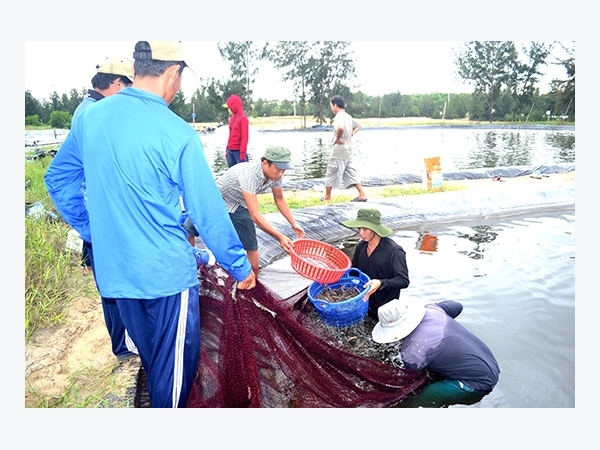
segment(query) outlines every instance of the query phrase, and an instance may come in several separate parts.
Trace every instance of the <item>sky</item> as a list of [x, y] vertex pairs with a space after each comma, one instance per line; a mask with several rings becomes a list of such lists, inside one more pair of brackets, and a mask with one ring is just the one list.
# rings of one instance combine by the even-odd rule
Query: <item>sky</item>
[[[455, 77], [455, 52], [460, 49], [464, 41], [352, 41], [350, 48], [356, 69], [356, 78], [350, 81], [354, 91], [359, 90], [368, 95], [376, 96], [396, 92], [406, 95], [440, 92], [447, 93], [472, 93], [472, 88]], [[95, 73], [95, 65], [106, 56], [126, 57], [130, 58], [136, 41], [25, 41], [25, 90], [29, 90], [37, 100], [47, 99], [54, 90], [60, 94], [69, 93], [73, 87], [79, 90], [91, 88], [91, 79]], [[186, 98], [190, 97], [203, 80], [214, 78], [225, 81], [229, 76], [229, 64], [220, 57], [216, 41], [184, 41], [189, 58], [188, 64], [194, 72], [184, 71], [182, 86]], [[254, 99], [278, 100], [293, 99], [293, 90], [291, 82], [281, 82], [281, 74], [266, 61], [260, 69], [253, 87]], [[564, 69], [550, 65], [545, 68], [548, 72], [540, 86], [541, 92], [547, 92], [550, 79], [564, 76]]]

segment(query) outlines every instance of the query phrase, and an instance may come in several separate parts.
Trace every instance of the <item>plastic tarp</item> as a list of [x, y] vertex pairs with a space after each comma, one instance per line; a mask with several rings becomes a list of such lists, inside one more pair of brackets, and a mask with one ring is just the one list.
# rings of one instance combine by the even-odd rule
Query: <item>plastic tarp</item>
[[[428, 222], [483, 218], [495, 215], [503, 215], [519, 213], [533, 208], [548, 208], [575, 205], [575, 182], [563, 183], [559, 186], [545, 184], [538, 186], [528, 186], [526, 190], [520, 185], [512, 185], [508, 182], [495, 184], [491, 179], [496, 176], [507, 179], [530, 175], [537, 171], [543, 174], [566, 173], [575, 171], [575, 164], [565, 165], [524, 167], [509, 167], [444, 173], [444, 180], [490, 179], [493, 189], [452, 191], [447, 192], [373, 199], [365, 203], [330, 204], [294, 210], [293, 214], [297, 222], [305, 229], [306, 237], [330, 243], [340, 242], [355, 234], [354, 230], [344, 227], [341, 222], [355, 218], [358, 210], [365, 207], [373, 207], [379, 209], [388, 227], [396, 229]], [[257, 228], [261, 267], [265, 267], [286, 255], [276, 240]], [[398, 175], [394, 177], [370, 178], [364, 181], [363, 186], [383, 186], [397, 184], [421, 182], [421, 175]], [[291, 238], [295, 235], [289, 224], [281, 214], [277, 212], [264, 215], [271, 224]], [[318, 180], [309, 180], [290, 183], [283, 189], [290, 189], [290, 185], [295, 185], [296, 189], [313, 189]]]

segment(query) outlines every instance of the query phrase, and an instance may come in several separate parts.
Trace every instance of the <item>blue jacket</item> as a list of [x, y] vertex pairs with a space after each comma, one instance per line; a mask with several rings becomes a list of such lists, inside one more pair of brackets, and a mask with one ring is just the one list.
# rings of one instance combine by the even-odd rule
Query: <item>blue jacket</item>
[[[85, 108], [74, 121], [71, 131], [55, 156], [45, 176], [47, 189], [57, 209], [66, 222], [79, 232], [82, 238], [93, 243], [96, 281], [102, 297], [148, 299], [173, 295], [197, 284], [197, 267], [193, 250], [180, 223], [182, 215], [180, 196], [189, 216], [207, 247], [214, 253], [217, 261], [239, 282], [250, 274], [251, 267], [228, 214], [205, 156], [200, 139], [192, 128], [169, 109], [165, 100], [151, 93], [131, 87]], [[87, 209], [84, 202], [81, 186], [85, 173]]]

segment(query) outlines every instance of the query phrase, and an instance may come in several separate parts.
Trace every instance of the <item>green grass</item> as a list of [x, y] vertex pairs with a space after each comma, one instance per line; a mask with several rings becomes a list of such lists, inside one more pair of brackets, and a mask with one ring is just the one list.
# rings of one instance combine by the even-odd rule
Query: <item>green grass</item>
[[79, 255], [65, 248], [66, 237], [69, 227], [63, 222], [45, 218], [37, 219], [25, 217], [25, 335], [27, 341], [37, 329], [60, 323], [65, 317], [69, 303], [80, 286], [80, 277], [73, 276], [79, 259]]
[[[443, 182], [442, 187], [428, 191], [422, 188], [420, 184], [415, 184], [387, 186], [377, 189], [365, 188], [370, 199], [396, 197], [408, 195], [420, 195], [429, 194], [435, 192], [445, 192], [464, 189], [462, 185]], [[305, 191], [284, 191], [284, 196], [291, 210], [299, 209], [326, 204], [321, 201], [322, 193], [308, 193]], [[271, 193], [258, 194], [259, 204], [259, 211], [263, 214], [278, 212], [278, 211]], [[350, 194], [343, 193], [337, 194], [332, 194], [331, 200], [328, 204], [346, 203], [350, 201], [355, 197], [356, 193], [355, 189], [350, 189]]]
[[25, 162], [25, 207], [42, 204], [41, 215], [25, 215], [25, 337], [27, 341], [37, 329], [57, 324], [65, 317], [69, 302], [81, 287], [81, 277], [74, 276], [78, 266], [79, 254], [69, 251], [65, 246], [69, 226], [58, 217], [43, 181], [43, 177], [52, 158], [47, 158], [37, 161]]

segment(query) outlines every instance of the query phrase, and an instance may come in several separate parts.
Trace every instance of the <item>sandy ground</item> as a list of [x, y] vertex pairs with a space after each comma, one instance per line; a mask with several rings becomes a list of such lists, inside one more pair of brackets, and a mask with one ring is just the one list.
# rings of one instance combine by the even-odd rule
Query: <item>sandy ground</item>
[[[101, 404], [106, 407], [133, 407], [132, 400], [135, 389], [136, 377], [140, 366], [138, 357], [120, 364], [111, 352], [109, 336], [105, 327], [99, 295], [94, 297], [78, 297], [71, 303], [67, 318], [62, 325], [39, 331], [25, 347], [25, 407], [35, 407], [38, 395], [44, 396], [61, 395], [74, 378], [83, 397], [87, 389], [94, 391], [98, 377], [107, 377], [111, 374], [115, 375], [111, 393]], [[523, 185], [534, 184], [558, 183], [575, 180], [575, 171], [536, 179], [529, 177], [508, 178], [501, 182], [484, 179], [459, 181], [470, 189], [500, 189], [506, 185], [518, 183]], [[372, 195], [378, 188], [368, 188], [367, 193]], [[89, 282], [93, 283], [92, 275], [87, 275]]]
[[[70, 305], [67, 318], [61, 325], [38, 331], [25, 347], [25, 407], [35, 407], [38, 397], [60, 396], [75, 378], [82, 397], [86, 394], [87, 389], [96, 390], [97, 377], [115, 374], [115, 383], [111, 397], [106, 401], [112, 406], [121, 405], [131, 399], [131, 390], [135, 383], [135, 378], [139, 369], [139, 358], [120, 363], [111, 351], [109, 335], [105, 326], [99, 294], [97, 297], [79, 297], [74, 299]], [[87, 276], [93, 284], [93, 276], [90, 272]]]

